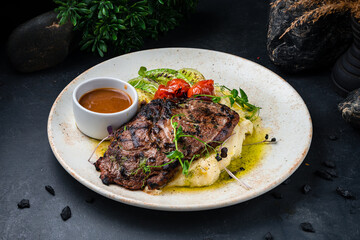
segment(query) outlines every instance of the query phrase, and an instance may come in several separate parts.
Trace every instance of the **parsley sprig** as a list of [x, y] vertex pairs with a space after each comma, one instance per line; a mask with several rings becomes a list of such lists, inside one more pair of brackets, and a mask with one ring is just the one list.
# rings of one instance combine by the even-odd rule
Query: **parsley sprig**
[[[225, 95], [221, 96], [216, 96], [204, 94], [196, 95], [193, 97], [209, 97], [214, 103], [218, 103], [220, 102], [222, 98], [228, 98], [230, 102], [232, 108], [235, 103], [237, 104], [245, 110], [251, 114], [246, 116], [245, 118], [251, 120], [252, 120], [258, 115], [259, 111], [261, 108], [254, 105], [250, 103], [249, 102], [247, 94], [245, 93], [243, 89], [239, 88], [239, 90], [235, 89], [230, 89], [227, 87], [222, 85], [220, 88], [221, 92]], [[229, 91], [231, 93], [226, 95], [225, 90]]]

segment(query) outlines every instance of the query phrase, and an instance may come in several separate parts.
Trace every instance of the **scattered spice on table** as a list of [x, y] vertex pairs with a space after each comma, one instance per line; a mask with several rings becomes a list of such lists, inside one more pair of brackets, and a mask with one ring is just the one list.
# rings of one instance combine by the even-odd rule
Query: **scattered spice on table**
[[272, 192], [271, 196], [272, 195], [275, 199], [282, 199], [283, 197], [284, 196], [280, 193], [278, 192]]
[[71, 210], [69, 206], [66, 206], [62, 211], [60, 215], [61, 215], [62, 220], [64, 221], [68, 220], [71, 216]]
[[304, 222], [300, 224], [301, 229], [304, 231], [309, 232], [313, 232], [314, 234], [315, 230], [312, 225], [312, 224], [308, 222]]
[[326, 171], [331, 177], [336, 178], [338, 177], [337, 172], [333, 169], [327, 169]]
[[356, 197], [353, 193], [348, 190], [346, 190], [341, 187], [337, 187], [336, 190], [337, 193], [346, 199], [348, 199], [355, 200], [356, 198]]
[[269, 232], [268, 232], [264, 235], [264, 239], [267, 240], [273, 240], [274, 239], [271, 233]]
[[328, 137], [331, 141], [335, 141], [339, 138], [335, 135], [329, 135]]
[[315, 175], [316, 175], [326, 180], [331, 181], [333, 180], [332, 176], [330, 174], [323, 170], [317, 170], [316, 172], [315, 170]]
[[291, 179], [289, 178], [285, 180], [282, 184], [283, 185], [288, 185], [291, 181]]
[[309, 193], [312, 189], [310, 185], [306, 184], [302, 187], [302, 192], [305, 194]]
[[86, 202], [92, 204], [90, 203], [94, 203], [95, 199], [96, 198], [91, 197], [87, 197], [85, 200]]
[[45, 187], [46, 191], [50, 193], [51, 195], [55, 196], [55, 192], [53, 188], [51, 187], [53, 186], [47, 185]]
[[334, 162], [330, 160], [325, 160], [327, 161], [323, 161], [322, 163], [325, 167], [332, 168], [336, 168], [336, 166]]
[[28, 208], [30, 208], [30, 203], [28, 199], [22, 199], [17, 205], [19, 209]]

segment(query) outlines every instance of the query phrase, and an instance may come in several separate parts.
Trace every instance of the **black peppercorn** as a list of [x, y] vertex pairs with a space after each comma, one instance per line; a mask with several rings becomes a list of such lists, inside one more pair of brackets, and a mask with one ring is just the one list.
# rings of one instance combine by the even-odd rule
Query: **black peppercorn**
[[317, 170], [315, 173], [316, 175], [326, 180], [332, 181], [333, 180], [331, 175], [325, 171], [323, 170]]
[[220, 153], [221, 158], [226, 158], [227, 157], [228, 149], [225, 147], [224, 146], [221, 150], [221, 155]]
[[62, 211], [60, 215], [61, 215], [62, 220], [64, 221], [68, 220], [71, 216], [71, 210], [69, 206], [66, 206]]
[[303, 231], [309, 232], [313, 232], [314, 233], [315, 231], [311, 223], [305, 222], [303, 223], [300, 224], [300, 225]]
[[28, 208], [30, 208], [30, 204], [28, 199], [22, 199], [17, 205], [19, 209]]
[[274, 239], [271, 233], [269, 232], [265, 234], [264, 239], [267, 240], [273, 240]]
[[48, 192], [52, 195], [55, 196], [55, 192], [53, 188], [49, 185], [45, 186], [45, 188], [47, 191]]
[[336, 190], [337, 193], [343, 197], [347, 199], [351, 199], [354, 200], [356, 199], [355, 195], [351, 192], [342, 188], [343, 187], [337, 187]]

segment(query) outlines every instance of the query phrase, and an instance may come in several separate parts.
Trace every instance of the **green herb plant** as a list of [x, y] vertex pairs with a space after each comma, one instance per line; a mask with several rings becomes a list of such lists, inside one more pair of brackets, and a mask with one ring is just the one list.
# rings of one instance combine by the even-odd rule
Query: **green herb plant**
[[197, 0], [170, 0], [166, 1], [162, 0], [142, 0], [140, 1], [130, 0], [53, 0], [58, 6], [55, 10], [58, 14], [60, 24], [70, 21], [76, 30], [82, 33], [82, 39], [80, 43], [82, 50], [89, 50], [97, 53], [102, 56], [111, 49], [114, 53], [123, 53], [138, 49], [142, 47], [146, 38], [150, 38], [157, 39], [159, 35], [165, 33], [179, 25], [180, 21], [194, 10], [197, 4]]

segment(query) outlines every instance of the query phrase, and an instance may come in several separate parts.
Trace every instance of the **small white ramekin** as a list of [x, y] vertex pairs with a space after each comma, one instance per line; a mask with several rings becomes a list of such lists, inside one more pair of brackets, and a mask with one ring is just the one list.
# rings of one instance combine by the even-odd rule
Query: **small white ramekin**
[[[127, 122], [136, 114], [138, 107], [138, 95], [134, 87], [125, 81], [120, 80], [115, 78], [107, 77], [100, 77], [98, 78], [90, 79], [78, 85], [75, 89], [73, 93], [73, 111], [75, 119], [76, 124], [79, 130], [86, 135], [93, 138], [98, 139], [102, 139], [109, 135], [107, 128], [111, 126], [114, 131], [122, 125]], [[116, 88], [124, 91], [128, 93], [132, 100], [132, 105], [126, 109], [119, 112], [113, 113], [99, 113], [91, 111], [85, 108], [79, 104], [79, 100], [81, 96], [90, 91], [99, 88]]]

